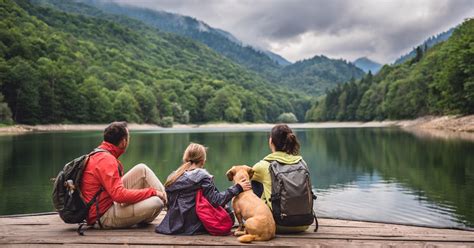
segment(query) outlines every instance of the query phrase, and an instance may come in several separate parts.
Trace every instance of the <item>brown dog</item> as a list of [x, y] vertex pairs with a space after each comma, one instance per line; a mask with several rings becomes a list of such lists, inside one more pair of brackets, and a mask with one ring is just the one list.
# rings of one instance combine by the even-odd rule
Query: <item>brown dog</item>
[[[271, 211], [267, 205], [250, 190], [241, 193], [232, 199], [232, 205], [235, 212], [235, 215], [240, 225], [233, 235], [240, 236], [238, 240], [244, 243], [248, 243], [254, 240], [259, 241], [266, 241], [275, 237], [276, 226]], [[228, 170], [226, 174], [229, 180], [235, 183], [244, 180], [250, 180], [254, 173], [251, 167], [244, 165], [239, 166], [234, 166]], [[243, 230], [244, 227], [243, 220], [245, 220], [245, 229]]]

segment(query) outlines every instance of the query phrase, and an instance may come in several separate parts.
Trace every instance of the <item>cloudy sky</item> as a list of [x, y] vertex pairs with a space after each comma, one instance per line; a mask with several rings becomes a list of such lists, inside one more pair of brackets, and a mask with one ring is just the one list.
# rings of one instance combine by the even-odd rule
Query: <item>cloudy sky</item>
[[211, 26], [228, 31], [245, 43], [270, 50], [283, 56], [292, 62], [322, 54], [334, 58], [342, 58], [350, 60], [365, 56], [382, 63], [388, 63], [392, 62], [401, 55], [406, 53], [432, 35], [445, 31], [470, 17], [474, 17], [474, 0], [111, 0], [115, 2], [171, 12], [194, 17], [205, 22]]

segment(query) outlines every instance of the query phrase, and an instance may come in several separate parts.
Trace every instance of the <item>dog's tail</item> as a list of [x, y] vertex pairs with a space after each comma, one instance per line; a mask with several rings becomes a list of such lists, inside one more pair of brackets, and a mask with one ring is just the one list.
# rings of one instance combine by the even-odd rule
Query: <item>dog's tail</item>
[[239, 237], [238, 240], [239, 242], [246, 243], [250, 243], [258, 237], [256, 235], [246, 234], [244, 235]]

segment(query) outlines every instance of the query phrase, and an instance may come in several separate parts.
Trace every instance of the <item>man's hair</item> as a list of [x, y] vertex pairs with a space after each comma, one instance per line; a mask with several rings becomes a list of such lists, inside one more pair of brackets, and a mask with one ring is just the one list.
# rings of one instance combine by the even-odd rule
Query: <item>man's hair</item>
[[119, 145], [121, 141], [125, 138], [127, 138], [128, 132], [127, 127], [127, 123], [125, 122], [112, 122], [109, 126], [105, 128], [104, 133], [104, 141], [108, 142], [117, 146]]

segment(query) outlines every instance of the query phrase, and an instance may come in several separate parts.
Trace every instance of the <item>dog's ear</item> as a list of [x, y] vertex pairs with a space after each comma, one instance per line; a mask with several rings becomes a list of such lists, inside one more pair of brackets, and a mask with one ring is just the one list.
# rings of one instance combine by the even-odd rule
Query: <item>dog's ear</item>
[[235, 173], [235, 166], [231, 166], [233, 167], [226, 172], [226, 176], [227, 176], [229, 181], [233, 181], [233, 180]]
[[254, 174], [254, 171], [252, 167], [247, 166], [247, 170], [249, 177], [249, 179], [253, 179], [252, 178]]

